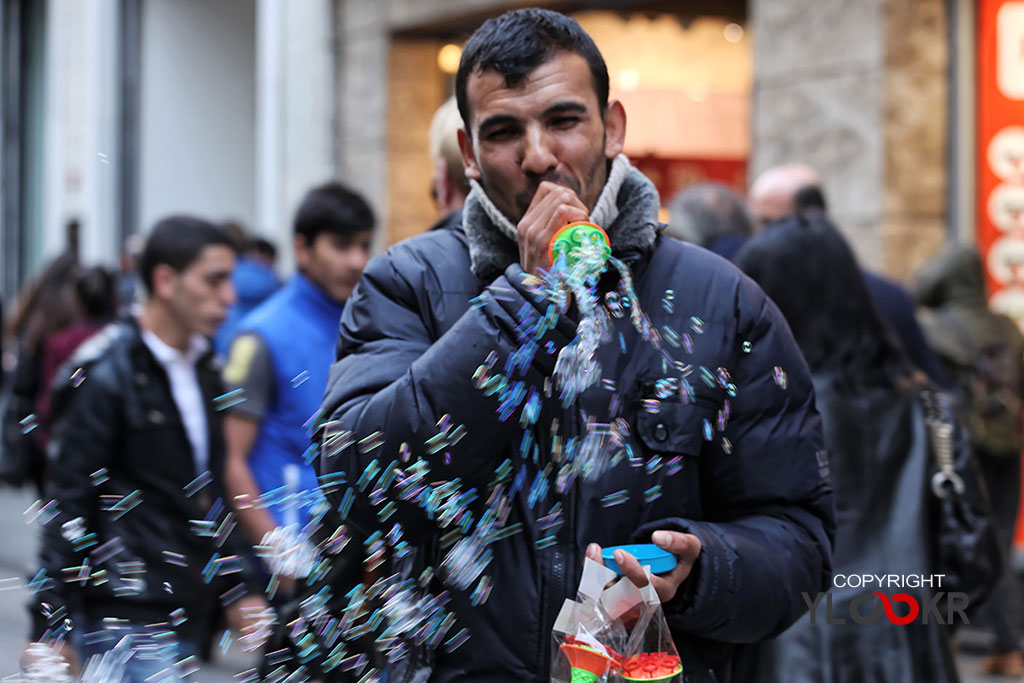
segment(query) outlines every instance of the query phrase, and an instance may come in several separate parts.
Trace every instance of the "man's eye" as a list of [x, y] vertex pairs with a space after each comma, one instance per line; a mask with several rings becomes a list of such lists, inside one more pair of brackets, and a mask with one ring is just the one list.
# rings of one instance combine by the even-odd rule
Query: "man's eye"
[[580, 121], [579, 117], [573, 116], [560, 116], [562, 117], [557, 117], [551, 120], [551, 124], [556, 127], [570, 127], [576, 124]]
[[515, 130], [511, 128], [501, 128], [488, 132], [486, 138], [490, 141], [498, 141], [511, 139], [515, 134]]

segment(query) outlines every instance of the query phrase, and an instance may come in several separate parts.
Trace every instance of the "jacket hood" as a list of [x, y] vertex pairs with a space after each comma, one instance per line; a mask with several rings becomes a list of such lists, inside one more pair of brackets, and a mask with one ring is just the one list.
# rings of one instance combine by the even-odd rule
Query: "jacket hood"
[[255, 260], [243, 257], [238, 260], [233, 277], [233, 281], [239, 301], [252, 305], [258, 304], [276, 291], [280, 286], [280, 281], [274, 271], [267, 266]]
[[[656, 187], [638, 169], [630, 167], [623, 180], [616, 197], [618, 215], [609, 226], [603, 226], [607, 232], [613, 253], [618, 254], [627, 251], [649, 251], [654, 244], [657, 232], [660, 200]], [[462, 227], [467, 235], [472, 272], [485, 282], [492, 280], [505, 271], [507, 267], [520, 259], [517, 243], [508, 237], [491, 220], [483, 206], [477, 189], [473, 189], [467, 198], [463, 211]]]
[[929, 307], [938, 307], [951, 304], [966, 306], [984, 306], [986, 301], [986, 289], [982, 262], [979, 254], [975, 249], [958, 245], [950, 245], [917, 273], [912, 288], [913, 296], [919, 304]]

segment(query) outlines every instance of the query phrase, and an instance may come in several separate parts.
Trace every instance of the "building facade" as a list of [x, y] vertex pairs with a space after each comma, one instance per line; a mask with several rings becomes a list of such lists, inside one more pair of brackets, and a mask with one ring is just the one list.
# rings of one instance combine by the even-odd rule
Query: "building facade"
[[[4, 128], [2, 139], [3, 294], [9, 298], [43, 261], [64, 248], [66, 222], [78, 220], [82, 259], [114, 263], [124, 238], [170, 213], [189, 212], [217, 220], [233, 219], [278, 243], [285, 272], [290, 268], [290, 215], [303, 192], [314, 184], [337, 176], [366, 193], [383, 220], [379, 248], [426, 228], [436, 216], [430, 200], [427, 131], [433, 110], [452, 92], [452, 76], [436, 59], [445, 44], [459, 46], [482, 19], [528, 3], [486, 0], [2, 0]], [[613, 93], [624, 99], [631, 122], [626, 151], [669, 192], [696, 178], [720, 178], [742, 189], [750, 178], [771, 164], [799, 160], [820, 168], [834, 216], [867, 266], [903, 279], [952, 236], [970, 242], [977, 234], [974, 71], [977, 67], [979, 4], [1014, 0], [653, 0], [577, 0], [530, 2], [572, 13], [590, 31], [609, 60]]]

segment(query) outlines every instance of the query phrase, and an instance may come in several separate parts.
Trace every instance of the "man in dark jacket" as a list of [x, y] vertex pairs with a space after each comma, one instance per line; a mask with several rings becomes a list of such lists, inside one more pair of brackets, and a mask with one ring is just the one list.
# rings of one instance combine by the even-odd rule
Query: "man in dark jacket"
[[228, 608], [229, 621], [238, 624], [242, 609], [265, 605], [242, 581], [254, 576], [239, 558], [240, 543], [220, 487], [224, 450], [219, 415], [213, 400], [223, 393], [208, 342], [234, 299], [231, 276], [235, 258], [230, 240], [214, 225], [194, 218], [172, 217], [157, 223], [142, 253], [140, 270], [149, 298], [137, 320], [129, 319], [110, 325], [85, 343], [55, 380], [50, 457], [54, 458], [46, 488], [50, 511], [46, 512], [41, 547], [41, 571], [33, 578], [33, 641], [65, 647], [68, 641], [81, 660], [117, 649], [129, 682], [183, 679], [217, 600]]
[[[430, 232], [405, 241], [372, 261], [343, 316], [340, 346], [322, 409], [321, 477], [345, 473], [348, 486], [333, 485], [328, 495], [374, 558], [393, 553], [398, 572], [408, 557], [437, 570], [419, 574], [420, 584], [443, 594], [419, 604], [421, 613], [447, 609], [453, 619], [403, 624], [412, 609], [392, 609], [382, 647], [403, 638], [406, 654], [388, 669], [389, 681], [549, 682], [553, 656], [551, 630], [565, 599], [576, 593], [585, 555], [598, 558], [602, 546], [653, 542], [678, 556], [676, 570], [653, 578], [690, 681], [729, 681], [740, 647], [780, 633], [806, 609], [800, 593], [816, 593], [827, 585], [833, 523], [825, 453], [806, 366], [780, 314], [757, 287], [727, 262], [701, 249], [658, 236], [658, 193], [621, 154], [626, 118], [621, 103], [608, 101], [608, 73], [597, 47], [575, 21], [551, 11], [531, 9], [508, 13], [481, 26], [466, 44], [455, 85], [465, 129], [459, 133], [464, 163], [473, 186], [459, 229]], [[552, 235], [567, 223], [583, 218], [604, 226], [623, 271], [612, 265], [597, 285], [607, 341], [595, 351], [603, 379], [565, 403], [551, 380], [559, 353], [577, 337], [582, 302], [557, 310], [539, 297]], [[630, 580], [647, 583], [637, 559], [619, 551], [616, 560]], [[632, 281], [637, 298], [624, 310], [617, 297]], [[394, 604], [401, 590], [382, 594]]]

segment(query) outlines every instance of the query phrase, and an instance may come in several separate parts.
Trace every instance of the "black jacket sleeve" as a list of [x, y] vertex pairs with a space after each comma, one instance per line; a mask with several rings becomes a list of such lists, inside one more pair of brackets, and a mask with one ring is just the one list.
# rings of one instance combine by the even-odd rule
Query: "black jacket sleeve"
[[110, 465], [122, 419], [119, 394], [97, 377], [90, 377], [75, 390], [75, 409], [69, 411], [61, 421], [50, 443], [51, 462], [44, 501], [54, 507], [40, 516], [43, 524], [40, 552], [41, 573], [34, 578], [34, 595], [30, 606], [33, 627], [32, 638], [39, 641], [51, 626], [58, 628], [73, 609], [76, 599], [75, 567], [81, 567], [88, 557], [88, 550], [76, 550], [76, 540], [84, 545], [88, 534], [95, 532], [94, 517], [100, 506], [91, 475]]
[[[528, 285], [530, 278], [515, 264], [488, 286], [449, 330], [435, 334], [429, 321], [430, 304], [424, 283], [407, 281], [405, 272], [424, 273], [423, 267], [399, 271], [393, 251], [371, 261], [342, 318], [339, 358], [331, 370], [323, 412], [329, 419], [320, 429], [320, 475], [344, 472], [350, 486], [359, 481], [368, 466], [376, 460], [386, 473], [388, 463], [405, 467], [397, 446], [406, 444], [409, 462], [422, 458], [430, 467], [434, 481], [459, 479], [464, 489], [487, 483], [510, 445], [522, 436], [516, 419], [501, 422], [496, 413], [500, 400], [518, 381], [541, 392], [554, 369], [555, 353], [514, 354], [526, 344], [542, 350], [550, 342], [560, 349], [575, 336], [575, 325], [564, 316], [558, 316], [534, 296]], [[507, 384], [488, 396], [474, 384], [474, 373], [486, 366], [493, 351], [495, 362], [489, 374], [505, 373]], [[402, 521], [408, 533], [428, 519], [408, 499], [391, 522]], [[349, 521], [374, 526], [370, 511], [358, 497]], [[525, 359], [517, 369], [502, 367], [508, 357]], [[446, 414], [451, 422], [447, 437], [438, 437]], [[336, 505], [346, 489], [333, 490], [330, 497]], [[367, 493], [374, 485], [364, 484]]]

